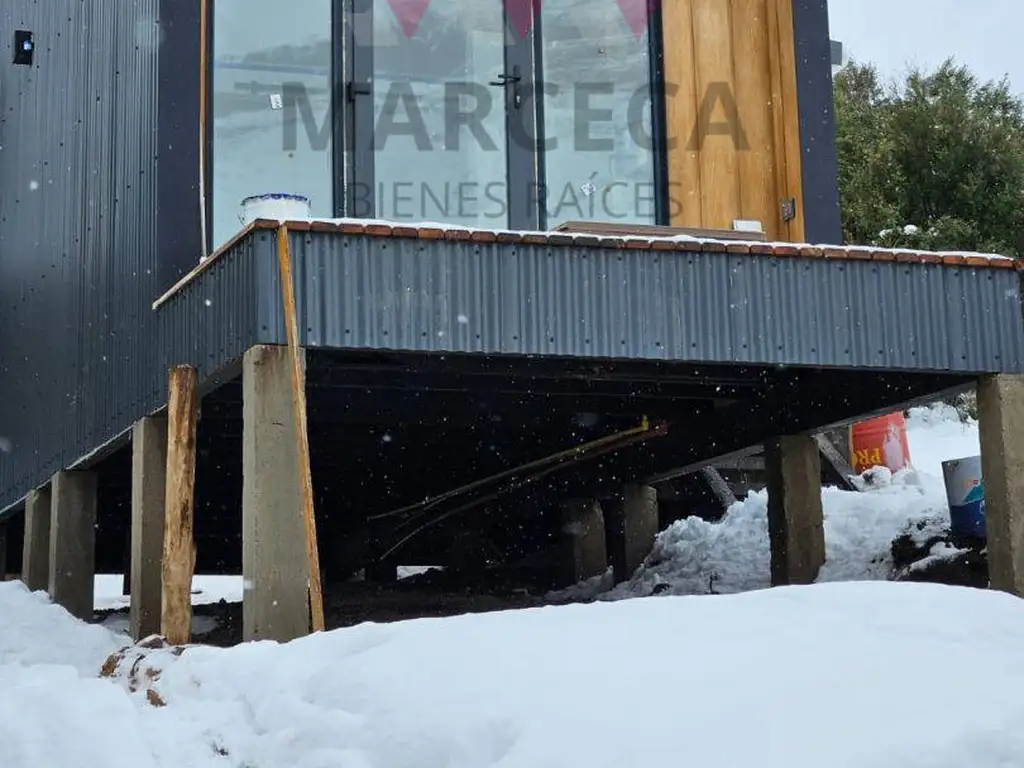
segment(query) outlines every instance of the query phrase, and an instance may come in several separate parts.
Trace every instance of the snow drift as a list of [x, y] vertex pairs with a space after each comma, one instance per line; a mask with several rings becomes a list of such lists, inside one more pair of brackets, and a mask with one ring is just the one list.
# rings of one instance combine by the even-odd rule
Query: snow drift
[[[1024, 699], [1024, 603], [1005, 594], [932, 585], [879, 582], [765, 590], [732, 596], [641, 599], [355, 627], [280, 645], [267, 642], [226, 649], [132, 650], [146, 683], [131, 693], [126, 677], [96, 678], [110, 644], [65, 614], [59, 623], [33, 618], [52, 610], [15, 583], [0, 585], [5, 621], [0, 627], [0, 735], [7, 768], [226, 768], [488, 768], [620, 768], [624, 765], [791, 768], [915, 768], [990, 768], [1024, 764]], [[91, 674], [81, 667], [86, 650], [95, 655]], [[41, 657], [27, 652], [29, 645], [54, 649]], [[23, 631], [10, 632], [12, 616]], [[56, 660], [61, 648], [71, 663]]]

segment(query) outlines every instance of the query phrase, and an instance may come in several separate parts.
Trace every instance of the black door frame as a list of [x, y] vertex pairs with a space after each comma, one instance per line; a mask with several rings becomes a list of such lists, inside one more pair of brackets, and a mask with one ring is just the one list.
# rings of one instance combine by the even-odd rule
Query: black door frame
[[[370, 219], [377, 215], [374, 137], [375, 123], [373, 86], [374, 78], [374, 54], [372, 43], [374, 0], [335, 0], [335, 10], [343, 18], [334, 27], [341, 30], [341, 44], [336, 46], [336, 71], [340, 73], [335, 104], [335, 127], [344, 128], [335, 134], [336, 156], [345, 160], [336, 170], [335, 215]], [[490, 83], [503, 91], [503, 98], [494, 100], [505, 107], [506, 143], [506, 174], [502, 181], [506, 186], [507, 221], [498, 228], [537, 229], [540, 223], [537, 202], [536, 104], [533, 95], [537, 76], [534, 61], [534, 32], [524, 36], [515, 32], [505, 13], [506, 44], [504, 54], [504, 72], [489, 73]], [[498, 85], [504, 77], [506, 85]]]

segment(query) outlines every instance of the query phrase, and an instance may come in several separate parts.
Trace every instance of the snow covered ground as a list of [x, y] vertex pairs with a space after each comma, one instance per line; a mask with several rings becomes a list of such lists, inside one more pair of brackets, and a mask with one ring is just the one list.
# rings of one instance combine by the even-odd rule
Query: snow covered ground
[[[979, 449], [977, 422], [963, 423], [952, 406], [938, 405], [913, 409], [908, 419], [908, 440], [913, 469], [892, 473], [880, 468], [870, 472], [871, 488], [859, 493], [823, 488], [827, 561], [818, 582], [887, 579], [892, 570], [891, 544], [910, 524], [925, 520], [922, 539], [948, 525], [949, 515], [941, 465], [944, 460], [978, 455]], [[767, 515], [767, 494], [763, 489], [734, 504], [720, 522], [713, 523], [697, 518], [682, 519], [661, 534], [647, 563], [630, 580], [613, 588], [611, 573], [552, 595], [556, 599], [590, 599], [615, 600], [658, 593], [679, 595], [724, 594], [770, 587], [770, 556]]]
[[[228, 603], [241, 603], [243, 594], [243, 578], [239, 575], [198, 575], [193, 577], [192, 588], [192, 605], [205, 605], [217, 603], [223, 600]], [[130, 596], [123, 594], [123, 574], [100, 574], [95, 577], [94, 609], [98, 611], [119, 610], [129, 609], [130, 604]], [[398, 566], [398, 579], [410, 578], [441, 566]]]
[[[1024, 765], [1024, 698], [1024, 602], [990, 591], [877, 580], [836, 583], [841, 579], [883, 579], [888, 543], [915, 517], [942, 516], [945, 510], [940, 461], [977, 453], [977, 427], [958, 424], [934, 410], [913, 413], [909, 440], [915, 467], [860, 495], [825, 490], [829, 563], [821, 580], [834, 583], [766, 590], [767, 540], [763, 493], [736, 504], [721, 524], [679, 523], [658, 539], [663, 564], [643, 569], [622, 596], [641, 593], [658, 578], [691, 595], [625, 600], [353, 627], [288, 643], [250, 643], [233, 648], [133, 646], [109, 629], [80, 622], [17, 582], [0, 583], [0, 765], [4, 768], [475, 768], [552, 768], [690, 765], [715, 767], [855, 768], [1003, 768]], [[207, 586], [196, 580], [205, 597], [233, 595], [229, 580]], [[707, 597], [707, 577], [715, 573], [715, 592], [755, 591]]]
[[993, 768], [1024, 764], [1024, 698], [1024, 605], [1016, 598], [993, 592], [919, 584], [875, 582], [767, 590], [731, 596], [654, 598], [360, 626], [279, 645], [267, 642], [231, 648], [133, 649], [102, 678], [98, 671], [120, 642], [104, 629], [82, 624], [15, 582], [0, 587], [0, 740], [4, 768], [425, 768], [552, 768], [690, 765], [717, 767], [854, 768]]
[[[227, 602], [241, 602], [243, 589], [242, 576], [220, 576], [200, 575], [193, 578], [192, 593], [192, 605], [202, 605], [216, 603], [223, 599]], [[123, 594], [123, 574], [99, 574], [95, 579], [94, 608], [98, 611], [129, 608], [130, 597]]]

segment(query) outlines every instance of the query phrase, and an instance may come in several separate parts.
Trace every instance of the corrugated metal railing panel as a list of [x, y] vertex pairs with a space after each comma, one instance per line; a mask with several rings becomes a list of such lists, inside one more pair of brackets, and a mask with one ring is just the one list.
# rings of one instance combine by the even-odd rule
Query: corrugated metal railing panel
[[160, 307], [157, 313], [160, 320], [161, 354], [159, 360], [162, 369], [156, 379], [158, 388], [158, 403], [166, 402], [166, 371], [174, 365], [192, 365], [196, 367], [201, 381], [225, 365], [241, 358], [247, 348], [257, 343], [258, 306], [261, 294], [258, 279], [259, 266], [258, 241], [246, 237], [216, 260], [196, 279], [187, 284]]
[[[305, 344], [322, 347], [564, 356], [981, 372], [1024, 372], [1024, 334], [1019, 277], [1015, 271], [934, 265], [701, 253], [645, 251], [375, 237], [337, 233], [293, 232], [291, 236], [301, 334]], [[262, 259], [261, 342], [284, 342], [279, 287], [271, 255]]]

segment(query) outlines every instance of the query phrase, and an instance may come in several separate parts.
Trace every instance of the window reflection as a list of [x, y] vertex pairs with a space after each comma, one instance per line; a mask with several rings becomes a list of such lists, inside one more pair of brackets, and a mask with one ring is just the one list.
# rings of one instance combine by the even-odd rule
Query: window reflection
[[330, 110], [332, 87], [332, 0], [215, 0], [213, 26], [212, 158], [213, 244], [217, 248], [241, 229], [241, 201], [248, 196], [279, 193], [309, 197], [313, 216], [333, 216], [333, 179]]
[[646, 29], [631, 29], [619, 0], [544, 0], [542, 7], [545, 98], [544, 115], [548, 226], [571, 220], [590, 220], [623, 223], [652, 223], [656, 221], [653, 154], [650, 144], [652, 122], [649, 44]]
[[[492, 84], [506, 69], [506, 45], [523, 68], [519, 73], [527, 89], [536, 72], [529, 71], [530, 42], [506, 28], [500, 1], [432, 0], [412, 24], [394, 9], [417, 6], [378, 0], [372, 1], [372, 97], [356, 101], [355, 110], [373, 109], [374, 168], [352, 168], [355, 180], [349, 215], [498, 227], [509, 226], [509, 198], [536, 201], [534, 190], [509, 189], [509, 168], [534, 168], [537, 147], [519, 137], [510, 149], [506, 121], [506, 89]], [[212, 158], [213, 246], [220, 245], [240, 229], [243, 198], [278, 193], [307, 196], [314, 217], [331, 217], [335, 212], [331, 117], [333, 48], [342, 38], [332, 39], [334, 0], [216, 0], [213, 28]], [[538, 62], [544, 87], [542, 150], [547, 226], [573, 219], [648, 224], [656, 220], [651, 130], [650, 69], [647, 32], [628, 21], [619, 0], [545, 0], [540, 4], [543, 58]], [[358, 46], [348, 53], [354, 58], [368, 54], [368, 47]]]
[[[375, 208], [378, 217], [397, 220], [427, 221], [488, 227], [508, 227], [507, 152], [504, 91], [487, 84], [505, 69], [505, 47], [502, 3], [483, 0], [431, 0], [420, 19], [402, 21], [387, 0], [374, 0], [374, 82]], [[362, 187], [357, 194], [364, 196], [370, 191]]]

